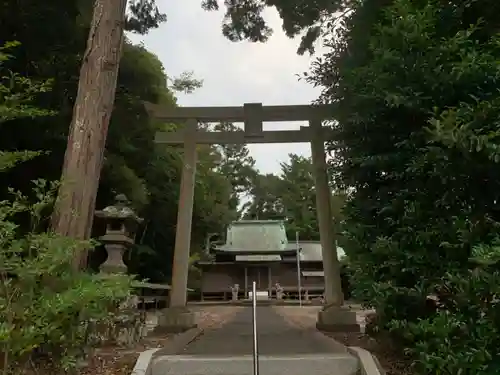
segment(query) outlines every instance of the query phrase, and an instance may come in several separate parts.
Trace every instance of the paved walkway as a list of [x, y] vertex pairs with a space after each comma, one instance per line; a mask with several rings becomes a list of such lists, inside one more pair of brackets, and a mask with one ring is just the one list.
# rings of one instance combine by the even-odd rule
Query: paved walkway
[[[259, 354], [263, 356], [299, 355], [338, 353], [345, 353], [345, 347], [322, 335], [313, 328], [300, 328], [293, 326], [287, 322], [269, 306], [262, 306], [257, 308], [257, 322]], [[251, 355], [253, 346], [252, 331], [252, 309], [248, 307], [237, 313], [229, 322], [218, 328], [206, 330], [204, 334], [188, 346], [182, 355], [223, 356], [238, 356]]]
[[[261, 306], [257, 310], [259, 353], [259, 366], [261, 375], [302, 375], [306, 374], [323, 375], [351, 375], [358, 372], [358, 360], [349, 354], [344, 346], [324, 336], [312, 328], [300, 328], [289, 323], [270, 306]], [[189, 345], [181, 355], [171, 356], [163, 356], [156, 358], [152, 373], [158, 375], [247, 375], [253, 373], [252, 350], [253, 346], [252, 331], [252, 311], [249, 307], [238, 312], [226, 323], [221, 326], [205, 330], [204, 334]]]

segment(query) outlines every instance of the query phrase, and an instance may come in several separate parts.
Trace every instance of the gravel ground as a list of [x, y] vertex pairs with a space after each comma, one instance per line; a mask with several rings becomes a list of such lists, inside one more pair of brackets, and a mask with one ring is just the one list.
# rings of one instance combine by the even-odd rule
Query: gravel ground
[[197, 314], [197, 318], [198, 326], [203, 329], [220, 327], [223, 324], [227, 322], [232, 320], [236, 314], [244, 309], [244, 307], [238, 306], [222, 305], [224, 306], [201, 306], [191, 307], [189, 308]]
[[[413, 375], [408, 361], [399, 357], [390, 347], [390, 345], [380, 343], [363, 333], [325, 333], [324, 334], [347, 346], [357, 346], [365, 349], [375, 354], [381, 363], [382, 367], [386, 370], [387, 375]], [[317, 306], [306, 306], [302, 307], [292, 306], [275, 306], [274, 309], [292, 324], [305, 328], [315, 327], [317, 318], [317, 314], [321, 307]], [[355, 304], [350, 307], [356, 311], [358, 323], [364, 327], [365, 321], [365, 317], [373, 311], [365, 310]]]
[[[145, 350], [164, 346], [174, 335], [173, 334], [157, 333], [153, 332], [132, 348], [110, 347], [98, 349], [95, 355], [90, 362], [88, 367], [82, 373], [82, 375], [126, 375], [130, 374], [140, 353]], [[197, 314], [197, 322], [199, 327], [205, 329], [218, 327], [225, 322], [230, 320], [242, 308], [235, 306], [209, 306], [205, 307], [194, 307], [190, 309]], [[153, 316], [149, 317], [152, 325], [158, 320]]]

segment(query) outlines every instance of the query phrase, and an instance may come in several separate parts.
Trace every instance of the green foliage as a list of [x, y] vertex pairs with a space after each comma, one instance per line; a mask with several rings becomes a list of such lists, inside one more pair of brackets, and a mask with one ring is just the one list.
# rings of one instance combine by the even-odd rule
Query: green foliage
[[[109, 129], [96, 207], [100, 209], [112, 203], [114, 196], [119, 193], [125, 193], [140, 216], [144, 217], [146, 225], [140, 229], [137, 237], [142, 248], [149, 248], [151, 252], [131, 251], [127, 259], [131, 272], [153, 281], [168, 282], [170, 277], [177, 215], [178, 196], [182, 163], [182, 147], [155, 145], [155, 132], [179, 130], [183, 125], [151, 120], [144, 109], [144, 100], [167, 107], [176, 105], [175, 91], [192, 92], [203, 83], [189, 72], [173, 77], [168, 76], [158, 58], [140, 45], [133, 45], [126, 40], [120, 66], [115, 103]], [[2, 77], [10, 77], [13, 71], [17, 77], [29, 78], [33, 84], [50, 83], [47, 89], [32, 96], [32, 110], [43, 111], [43, 116], [26, 116], [2, 121], [0, 128], [0, 150], [9, 166], [22, 157], [25, 162], [0, 174], [0, 200], [8, 197], [8, 187], [25, 192], [32, 190], [29, 181], [41, 178], [50, 181], [59, 179], [72, 115], [82, 57], [85, 50], [92, 13], [92, 2], [69, 0], [59, 4], [27, 0], [21, 2], [5, 1], [0, 16], [0, 32], [4, 39], [18, 40], [21, 44], [4, 52], [12, 55], [11, 59], [1, 62]], [[229, 180], [218, 168], [225, 159], [218, 147], [200, 146], [193, 222], [193, 249], [199, 249], [204, 242], [207, 233], [220, 232], [226, 223], [236, 217], [234, 197]], [[154, 1], [131, 0], [126, 29], [142, 33], [164, 21]], [[100, 246], [91, 256], [91, 265], [95, 267], [106, 254]], [[104, 228], [96, 224], [91, 235], [96, 238], [103, 234]], [[30, 225], [21, 217], [15, 220], [25, 231]], [[38, 150], [35, 154], [19, 150]]]
[[150, 29], [158, 28], [161, 23], [166, 21], [166, 15], [160, 12], [156, 4], [156, 0], [130, 0], [128, 5], [129, 13], [126, 21], [126, 29], [141, 34], [146, 34]]
[[76, 241], [49, 233], [40, 233], [32, 232], [24, 236], [18, 234], [19, 227], [11, 220], [17, 215], [28, 214], [35, 225], [40, 222], [42, 212], [53, 203], [54, 186], [50, 186], [51, 193], [44, 190], [47, 184], [42, 181], [37, 183], [34, 192], [41, 200], [33, 204], [29, 204], [29, 198], [17, 192], [13, 200], [0, 202], [0, 294], [0, 351], [4, 354], [3, 373], [18, 373], [29, 364], [38, 365], [40, 360], [45, 360], [47, 365], [66, 371], [76, 366], [78, 359], [99, 342], [94, 330], [96, 326], [113, 324], [111, 309], [130, 295], [131, 279], [126, 276], [112, 276], [104, 278], [82, 272], [74, 271], [73, 263], [77, 253], [91, 244]]
[[[190, 92], [200, 86], [203, 82], [194, 78], [192, 73], [186, 73], [177, 78], [169, 79], [157, 57], [141, 46], [136, 46], [126, 43], [120, 68], [115, 108], [109, 130], [104, 167], [98, 197], [98, 206], [108, 205], [116, 193], [124, 193], [148, 223], [140, 235], [143, 248], [150, 248], [152, 252], [133, 251], [128, 263], [132, 272], [154, 281], [165, 282], [169, 280], [174, 246], [179, 187], [182, 164], [182, 147], [159, 145], [153, 143], [156, 131], [173, 131], [181, 129], [181, 124], [166, 124], [151, 119], [144, 110], [142, 102], [147, 101], [168, 107], [176, 105], [176, 99], [170, 89]], [[193, 235], [193, 249], [198, 249], [205, 240], [206, 233], [220, 231], [233, 215], [228, 203], [231, 196], [230, 186], [218, 168], [219, 163], [224, 160], [215, 146], [199, 146], [195, 195]]]
[[17, 42], [6, 42], [0, 49], [0, 70], [1, 77], [0, 88], [0, 121], [3, 122], [16, 118], [23, 117], [32, 117], [49, 114], [49, 112], [26, 104], [32, 101], [34, 96], [41, 92], [45, 92], [50, 89], [50, 81], [36, 82], [28, 78], [24, 77], [5, 68], [5, 64], [13, 56], [7, 52], [21, 44]]
[[244, 219], [262, 220], [283, 219], [284, 217], [284, 208], [281, 201], [280, 180], [278, 176], [271, 174], [261, 175], [263, 174], [255, 174], [251, 180], [251, 186], [249, 190], [249, 201], [245, 202], [241, 210], [241, 213]]
[[178, 77], [177, 77], [172, 80], [172, 89], [179, 92], [183, 92], [187, 94], [191, 93], [195, 90], [202, 87], [204, 81], [194, 78], [194, 72], [184, 72]]
[[[255, 174], [251, 179], [252, 183], [249, 193], [250, 200], [245, 203], [242, 208], [243, 217], [247, 219], [286, 219], [287, 225], [287, 238], [295, 238], [297, 230], [302, 240], [319, 241], [319, 230], [317, 217], [315, 185], [311, 158], [293, 154], [289, 154], [289, 161], [281, 164], [281, 173], [277, 175], [269, 174], [265, 175]], [[342, 212], [346, 196], [340, 192], [336, 192], [332, 197], [332, 209], [335, 226], [343, 220]]]
[[[233, 219], [236, 219], [237, 211], [243, 197], [250, 189], [257, 173], [255, 169], [255, 161], [250, 155], [248, 145], [236, 144], [215, 145], [218, 160], [214, 161], [217, 164], [216, 171], [229, 181], [231, 192], [229, 203], [230, 208], [234, 213]], [[243, 131], [232, 123], [218, 123], [213, 127], [213, 131], [228, 132]]]
[[[314, 43], [321, 35], [321, 28], [330, 22], [330, 15], [339, 12], [343, 12], [347, 10], [357, 2], [356, 0], [318, 0], [314, 1], [302, 0], [234, 0], [224, 2], [226, 10], [222, 27], [223, 35], [233, 42], [244, 40], [249, 40], [253, 42], [266, 42], [271, 35], [273, 31], [267, 24], [262, 13], [269, 7], [275, 7], [283, 21], [283, 29], [288, 37], [292, 38], [302, 33], [301, 40], [297, 53], [302, 54], [307, 51], [311, 53], [314, 51]], [[202, 0], [202, 8], [209, 11], [219, 10], [219, 0]]]
[[[35, 96], [50, 89], [50, 81], [36, 82], [10, 70], [5, 66], [13, 56], [8, 52], [21, 44], [18, 42], [6, 42], [0, 49], [0, 126], [6, 122], [13, 119], [27, 117], [31, 118], [50, 115], [52, 112], [35, 107], [30, 104]], [[0, 172], [4, 171], [13, 167], [17, 164], [28, 160], [39, 155], [39, 152], [22, 151], [8, 152], [0, 151]]]
[[289, 238], [295, 238], [295, 232], [298, 231], [302, 239], [315, 240], [319, 241], [319, 229], [317, 219], [316, 200], [313, 171], [311, 158], [290, 154], [290, 159], [289, 163], [281, 163], [280, 186], [280, 191], [282, 191], [282, 195], [281, 199], [284, 209], [285, 216], [288, 218], [287, 223], [287, 234]]
[[500, 322], [497, 303], [499, 270], [496, 261], [497, 238], [500, 218], [496, 206], [499, 200], [498, 147], [499, 82], [500, 76], [498, 35], [489, 20], [489, 1], [442, 2], [436, 0], [420, 1], [396, 0], [386, 3], [371, 1], [362, 2], [325, 41], [331, 49], [314, 64], [310, 82], [325, 87], [320, 101], [336, 103], [335, 141], [330, 145], [336, 156], [332, 163], [337, 185], [350, 191], [349, 201], [344, 211], [345, 219], [344, 233], [357, 296], [377, 309], [379, 329], [389, 331], [393, 339], [416, 359], [420, 372], [427, 374], [492, 374], [498, 372], [500, 361], [497, 353]]
[[[110, 313], [121, 302], [130, 296], [131, 280], [128, 276], [115, 276], [102, 278], [74, 270], [73, 264], [76, 254], [92, 244], [76, 241], [50, 233], [40, 232], [44, 217], [53, 205], [57, 184], [38, 179], [32, 191], [35, 201], [19, 192], [9, 189], [12, 199], [0, 201], [0, 349], [3, 375], [22, 373], [28, 366], [38, 366], [42, 363], [55, 371], [67, 371], [73, 369], [81, 358], [98, 343], [101, 336], [96, 334], [96, 326], [112, 326], [114, 316]], [[31, 80], [9, 71], [2, 70], [0, 106], [2, 123], [18, 118], [32, 118], [51, 114], [51, 111], [41, 110], [32, 105], [34, 97], [45, 90], [45, 84], [36, 84]], [[7, 171], [19, 162], [28, 160], [40, 153], [20, 152], [2, 152], [0, 160], [0, 171]], [[29, 231], [23, 230], [15, 221], [20, 217], [28, 217]], [[3, 52], [8, 48], [14, 47], [18, 43], [7, 43], [1, 53], [1, 62], [6, 62], [11, 56]]]

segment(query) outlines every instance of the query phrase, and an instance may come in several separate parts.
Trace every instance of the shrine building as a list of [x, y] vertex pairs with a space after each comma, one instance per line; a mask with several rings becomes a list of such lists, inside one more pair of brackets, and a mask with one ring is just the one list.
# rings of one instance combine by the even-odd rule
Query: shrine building
[[[303, 299], [308, 299], [321, 296], [324, 291], [324, 277], [322, 260], [322, 249], [319, 241], [298, 241], [298, 247], [296, 242], [287, 239], [284, 221], [280, 220], [244, 220], [231, 223], [227, 229], [225, 244], [211, 248], [208, 256], [210, 260], [198, 261], [197, 266], [201, 273], [200, 287], [201, 299], [206, 300], [210, 299], [225, 300], [230, 299], [236, 284], [238, 291], [238, 299], [248, 299], [252, 286], [252, 281], [256, 282], [257, 290], [261, 295], [264, 291], [270, 299], [276, 298], [278, 287], [284, 294], [286, 298], [298, 299], [299, 280], [297, 275], [300, 268], [300, 283]], [[345, 254], [343, 250], [337, 247], [337, 256], [341, 259]], [[296, 259], [299, 254], [299, 263]]]

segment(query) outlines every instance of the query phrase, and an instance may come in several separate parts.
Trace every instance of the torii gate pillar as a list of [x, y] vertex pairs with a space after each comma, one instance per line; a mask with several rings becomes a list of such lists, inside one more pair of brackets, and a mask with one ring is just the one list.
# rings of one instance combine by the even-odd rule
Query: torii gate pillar
[[[324, 147], [324, 142], [331, 130], [322, 127], [322, 120], [330, 117], [331, 113], [329, 106], [270, 106], [264, 107], [259, 103], [253, 103], [238, 107], [178, 107], [174, 109], [159, 108], [155, 105], [147, 105], [155, 118], [171, 121], [186, 121], [186, 127], [182, 130], [170, 133], [157, 133], [156, 138], [157, 143], [184, 144], [184, 159], [182, 172], [176, 232], [170, 306], [160, 318], [159, 325], [172, 330], [184, 330], [195, 326], [194, 315], [186, 308], [192, 221], [196, 165], [196, 144], [221, 144], [310, 142], [311, 146], [315, 183], [317, 211], [323, 259], [326, 307], [318, 314], [317, 328], [325, 330], [334, 331], [359, 331], [355, 312], [343, 308], [343, 298], [341, 284], [339, 263], [337, 256], [331, 204], [331, 192], [328, 179]], [[245, 132], [197, 132], [198, 121], [213, 122], [224, 121], [245, 123]], [[262, 131], [262, 121], [309, 121], [309, 127], [302, 127], [298, 130], [284, 131]]]
[[188, 120], [186, 124], [187, 131], [184, 146], [184, 150], [180, 188], [176, 230], [176, 237], [174, 251], [172, 279], [172, 285], [170, 296], [170, 307], [182, 307], [186, 306], [187, 298], [187, 287], [191, 239], [192, 218], [193, 214], [194, 196], [197, 157], [196, 144], [196, 140], [197, 120]]
[[196, 174], [197, 155], [196, 134], [198, 123], [197, 119], [188, 119], [186, 123], [184, 137], [183, 158], [178, 206], [176, 232], [174, 251], [171, 288], [169, 298], [169, 306], [159, 318], [158, 325], [171, 332], [181, 332], [196, 327], [195, 316], [186, 306], [187, 302], [187, 286], [189, 270], [189, 263], [191, 244], [191, 234], [194, 200], [194, 193]]
[[356, 313], [342, 307], [344, 300], [341, 286], [340, 269], [339, 261], [337, 256], [336, 239], [331, 204], [331, 191], [328, 179], [327, 167], [324, 143], [324, 138], [321, 133], [321, 120], [310, 120], [309, 126], [313, 132], [313, 136], [311, 140], [311, 148], [313, 171], [315, 182], [316, 204], [322, 252], [324, 279], [325, 286], [324, 295], [326, 302], [325, 308], [318, 313], [318, 319], [316, 325], [319, 330], [330, 331], [359, 332], [360, 327], [356, 320]]

